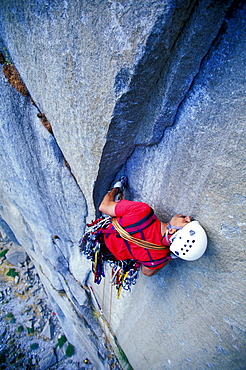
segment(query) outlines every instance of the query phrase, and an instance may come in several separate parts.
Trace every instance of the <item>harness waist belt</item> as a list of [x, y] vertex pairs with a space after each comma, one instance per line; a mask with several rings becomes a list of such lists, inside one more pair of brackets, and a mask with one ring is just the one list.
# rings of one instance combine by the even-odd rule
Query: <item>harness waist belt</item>
[[149, 249], [161, 250], [168, 249], [168, 247], [154, 244], [145, 240], [135, 238], [128, 233], [125, 229], [121, 227], [116, 218], [112, 218], [112, 222], [115, 228], [119, 234], [122, 239], [129, 241], [141, 247]]
[[[142, 219], [135, 223], [127, 226], [124, 226], [124, 230], [125, 228], [129, 234], [134, 234], [143, 230], [147, 228], [155, 222], [157, 218], [154, 214], [153, 210], [151, 210], [151, 212]], [[102, 230], [102, 233], [107, 234], [116, 234], [118, 233], [115, 228], [111, 229], [106, 229]]]

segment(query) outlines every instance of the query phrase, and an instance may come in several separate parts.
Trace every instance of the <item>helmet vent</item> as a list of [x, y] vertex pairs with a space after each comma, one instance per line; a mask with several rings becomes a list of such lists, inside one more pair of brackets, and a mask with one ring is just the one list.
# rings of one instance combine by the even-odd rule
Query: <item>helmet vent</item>
[[172, 235], [171, 240], [170, 251], [175, 254], [182, 259], [189, 261], [195, 260], [201, 257], [204, 253], [206, 249], [207, 245], [207, 237], [205, 232], [198, 222], [199, 221], [192, 221], [185, 226], [180, 230], [177, 231], [176, 238]]

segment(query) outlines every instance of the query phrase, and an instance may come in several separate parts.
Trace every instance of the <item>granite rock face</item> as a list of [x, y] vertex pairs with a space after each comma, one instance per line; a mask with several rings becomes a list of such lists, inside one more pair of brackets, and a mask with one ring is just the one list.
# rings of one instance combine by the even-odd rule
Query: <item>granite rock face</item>
[[[90, 265], [78, 251], [78, 241], [84, 230], [86, 221], [94, 217], [99, 203], [112, 182], [124, 172], [129, 178], [129, 199], [147, 202], [164, 222], [174, 213], [192, 214], [206, 228], [209, 239], [208, 250], [202, 259], [189, 263], [177, 259], [152, 278], [141, 275], [131, 294], [124, 291], [119, 301], [107, 282], [94, 288], [108, 323], [134, 369], [150, 369], [245, 368], [245, 318], [243, 308], [243, 271], [245, 235], [245, 70], [246, 10], [241, 1], [92, 1], [29, 1], [8, 0], [0, 4], [0, 45], [5, 58], [17, 68], [31, 96], [23, 96], [13, 88], [2, 74], [0, 80], [0, 138], [1, 142], [0, 201], [0, 214], [2, 229], [13, 241], [22, 245], [33, 262], [69, 340], [81, 355], [90, 358], [97, 368], [105, 368], [107, 353], [103, 332], [91, 315], [86, 286], [93, 279], [88, 274]], [[48, 133], [36, 113], [45, 115], [53, 130]]]

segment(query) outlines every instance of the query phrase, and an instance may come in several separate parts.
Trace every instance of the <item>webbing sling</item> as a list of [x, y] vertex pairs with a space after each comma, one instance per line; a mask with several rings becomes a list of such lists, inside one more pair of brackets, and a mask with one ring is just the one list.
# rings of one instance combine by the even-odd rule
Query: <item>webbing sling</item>
[[[134, 234], [143, 230], [147, 228], [154, 223], [157, 219], [157, 218], [154, 214], [153, 210], [150, 210], [152, 211], [148, 214], [146, 216], [135, 223], [124, 227], [125, 230], [126, 228], [129, 234]], [[102, 233], [105, 234], [106, 238], [110, 235], [108, 234], [117, 234], [116, 237], [120, 237], [120, 236], [115, 229], [116, 228], [108, 229], [109, 228], [102, 230]]]
[[154, 250], [161, 250], [170, 249], [166, 246], [163, 246], [152, 243], [145, 240], [143, 240], [136, 238], [131, 235], [122, 227], [120, 225], [115, 217], [112, 218], [112, 223], [115, 229], [123, 239], [133, 243], [141, 247]]

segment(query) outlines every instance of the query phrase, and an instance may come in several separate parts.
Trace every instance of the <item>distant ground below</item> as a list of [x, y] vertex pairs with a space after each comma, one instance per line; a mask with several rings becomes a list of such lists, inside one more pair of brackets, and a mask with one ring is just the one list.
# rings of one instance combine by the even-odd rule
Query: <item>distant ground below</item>
[[7, 370], [16, 369], [52, 369], [56, 370], [94, 369], [91, 363], [86, 364], [87, 359], [83, 359], [83, 366], [72, 359], [73, 355], [74, 347], [68, 343], [65, 336], [62, 331], [55, 313], [49, 306], [49, 301], [32, 263], [29, 259], [24, 263], [14, 266], [6, 259], [6, 252], [14, 245], [1, 239], [0, 244], [0, 370], [7, 369]]

